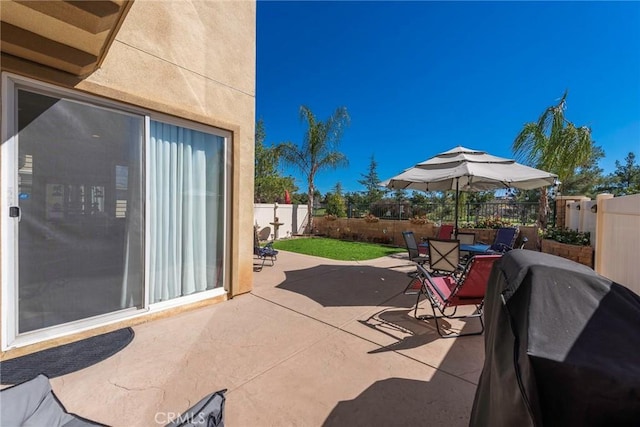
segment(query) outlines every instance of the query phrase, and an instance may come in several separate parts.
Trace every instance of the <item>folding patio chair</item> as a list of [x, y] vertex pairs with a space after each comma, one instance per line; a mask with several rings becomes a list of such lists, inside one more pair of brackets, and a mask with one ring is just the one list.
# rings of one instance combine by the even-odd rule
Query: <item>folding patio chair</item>
[[502, 254], [509, 251], [513, 249], [519, 233], [519, 227], [504, 227], [498, 229], [494, 240], [487, 252], [492, 254], [496, 254], [498, 253]]
[[[429, 261], [428, 256], [421, 254], [413, 231], [403, 231], [402, 234], [409, 256], [409, 260], [417, 264], [421, 265]], [[412, 277], [414, 277], [417, 275], [417, 271], [413, 272], [408, 274]]]
[[456, 273], [462, 270], [463, 266], [460, 265], [460, 242], [456, 240], [450, 240], [428, 239], [429, 263], [429, 268], [433, 274], [440, 275], [448, 275]]
[[408, 253], [410, 261], [418, 263], [423, 264], [429, 260], [428, 256], [421, 254], [413, 231], [403, 231], [402, 234]]
[[440, 226], [436, 239], [444, 240], [448, 240], [452, 239], [452, 234], [454, 229], [453, 225], [448, 224], [444, 224]]
[[[444, 338], [482, 334], [484, 330], [484, 324], [482, 319], [484, 298], [493, 264], [502, 255], [476, 255], [470, 259], [462, 274], [458, 277], [452, 275], [446, 276], [432, 276], [423, 266], [418, 265], [418, 276], [412, 280], [403, 293], [410, 295], [418, 294], [414, 311], [414, 318], [421, 320], [434, 320], [439, 335]], [[453, 319], [471, 318], [478, 317], [481, 327], [479, 332], [461, 333], [443, 333], [439, 321], [442, 317]], [[422, 295], [430, 302], [433, 314], [417, 316], [418, 306]], [[463, 305], [476, 305], [476, 311], [469, 315], [455, 316], [457, 307]], [[453, 309], [450, 314], [446, 314], [444, 310]], [[439, 314], [435, 313], [437, 308]]]
[[270, 258], [272, 267], [277, 259], [278, 251], [273, 248], [273, 241], [267, 243], [263, 246], [260, 246], [258, 234], [257, 230], [254, 227], [254, 255], [258, 257], [258, 259], [262, 261], [261, 265], [257, 268], [254, 268], [255, 271], [261, 271], [265, 264], [266, 259]]
[[[458, 233], [456, 238], [460, 243], [460, 245], [475, 245], [475, 233]], [[461, 249], [460, 254], [461, 259], [465, 262], [469, 259], [470, 255], [471, 255], [469, 251], [462, 251]]]
[[271, 227], [267, 226], [263, 228], [262, 228], [258, 234], [258, 237], [259, 241], [268, 241], [271, 235]]

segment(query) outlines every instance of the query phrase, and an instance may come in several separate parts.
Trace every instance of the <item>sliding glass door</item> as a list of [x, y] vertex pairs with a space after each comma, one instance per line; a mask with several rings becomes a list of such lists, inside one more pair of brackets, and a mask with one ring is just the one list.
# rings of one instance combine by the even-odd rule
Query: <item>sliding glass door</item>
[[144, 117], [103, 108], [28, 90], [17, 90], [17, 137], [18, 170], [17, 183], [19, 216], [18, 231], [18, 333], [28, 332], [133, 307], [141, 307], [144, 301], [143, 267], [142, 152]]
[[3, 349], [20, 339], [37, 341], [40, 336], [49, 338], [79, 328], [138, 314], [143, 310], [157, 310], [224, 293], [228, 198], [227, 169], [229, 132], [146, 111], [140, 111], [111, 102], [19, 78], [5, 76], [3, 105], [2, 184], [2, 297]]
[[150, 125], [150, 138], [148, 152], [148, 188], [150, 232], [149, 241], [149, 286], [151, 303], [166, 301], [222, 286], [222, 271], [224, 247], [224, 170], [224, 157], [225, 141], [223, 137], [175, 125], [151, 120]]

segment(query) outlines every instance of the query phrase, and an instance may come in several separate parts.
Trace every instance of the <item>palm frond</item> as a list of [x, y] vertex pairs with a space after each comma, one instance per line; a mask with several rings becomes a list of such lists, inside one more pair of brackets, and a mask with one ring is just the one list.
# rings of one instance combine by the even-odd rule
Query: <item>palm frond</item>
[[513, 149], [517, 160], [528, 165], [537, 166], [540, 160], [542, 148], [546, 143], [545, 137], [536, 123], [526, 123], [520, 133], [516, 137], [513, 144]]
[[343, 153], [337, 152], [331, 152], [326, 155], [319, 163], [319, 168], [326, 168], [335, 169], [339, 167], [346, 167], [349, 163], [347, 157]]

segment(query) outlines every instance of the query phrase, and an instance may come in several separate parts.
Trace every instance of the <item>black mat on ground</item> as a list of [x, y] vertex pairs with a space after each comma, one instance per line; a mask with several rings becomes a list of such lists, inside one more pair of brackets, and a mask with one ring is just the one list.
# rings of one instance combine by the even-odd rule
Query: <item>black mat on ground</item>
[[127, 346], [132, 340], [135, 332], [129, 327], [104, 334], [92, 337], [76, 342], [48, 349], [20, 357], [0, 362], [0, 384], [14, 384], [29, 380], [42, 373], [51, 378], [71, 373], [83, 369], [108, 358]]

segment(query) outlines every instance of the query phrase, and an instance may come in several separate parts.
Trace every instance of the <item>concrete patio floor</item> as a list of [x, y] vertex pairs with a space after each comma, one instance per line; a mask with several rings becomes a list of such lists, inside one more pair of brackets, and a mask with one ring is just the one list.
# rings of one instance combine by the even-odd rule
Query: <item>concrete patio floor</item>
[[[161, 426], [212, 391], [228, 388], [225, 421], [228, 426], [345, 426], [468, 425], [471, 408], [484, 357], [483, 335], [444, 340], [439, 337], [433, 324], [415, 320], [410, 313], [416, 297], [401, 294], [410, 279], [405, 274], [413, 269], [404, 254], [362, 262], [340, 262], [281, 251], [275, 266], [266, 266], [254, 275], [254, 291], [229, 301], [136, 326], [134, 340], [124, 349], [107, 360], [80, 371], [51, 380], [54, 391], [70, 412], [113, 426]], [[477, 319], [455, 325], [471, 329], [478, 328]]]

